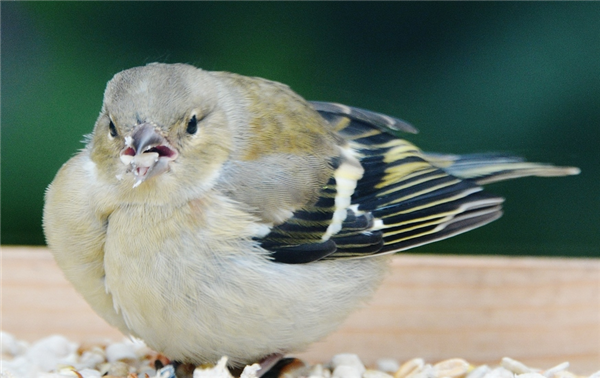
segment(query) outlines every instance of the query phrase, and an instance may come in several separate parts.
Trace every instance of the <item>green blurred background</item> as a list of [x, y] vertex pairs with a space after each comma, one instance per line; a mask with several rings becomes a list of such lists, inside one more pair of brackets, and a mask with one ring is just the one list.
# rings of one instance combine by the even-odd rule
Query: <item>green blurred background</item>
[[580, 166], [581, 176], [553, 179], [531, 178], [490, 185], [489, 190], [507, 197], [503, 218], [483, 228], [413, 251], [443, 253], [600, 256], [600, 158], [597, 150], [600, 137], [600, 3], [490, 3], [403, 3], [329, 3], [85, 2], [1, 2], [2, 123], [2, 244], [45, 244], [41, 226], [44, 188], [50, 183], [60, 166], [82, 146], [83, 135], [90, 132], [100, 109], [105, 84], [117, 71], [151, 62], [187, 62], [209, 70], [223, 70], [285, 82], [307, 99], [340, 102], [401, 117], [420, 129], [420, 134], [406, 136], [425, 150], [456, 153], [500, 151], [526, 156], [530, 160]]

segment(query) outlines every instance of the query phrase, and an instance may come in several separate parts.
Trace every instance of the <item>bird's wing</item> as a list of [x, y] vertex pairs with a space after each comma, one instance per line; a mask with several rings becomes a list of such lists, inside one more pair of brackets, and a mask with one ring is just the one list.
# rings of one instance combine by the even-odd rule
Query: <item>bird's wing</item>
[[337, 132], [349, 141], [349, 146], [362, 167], [360, 174], [353, 173], [350, 159], [343, 155], [332, 161], [333, 171], [328, 183], [321, 189], [316, 203], [294, 212], [292, 216], [284, 222], [272, 228], [269, 234], [257, 240], [263, 248], [269, 250], [274, 261], [285, 263], [305, 263], [321, 259], [360, 257], [386, 252], [398, 251], [451, 236], [486, 223], [500, 216], [501, 198], [484, 194], [476, 184], [460, 180], [427, 162], [421, 152], [411, 144], [391, 134], [387, 131], [416, 131], [404, 121], [382, 115], [341, 105], [318, 103], [315, 107]]
[[[543, 176], [577, 174], [577, 169], [525, 162], [521, 159], [504, 155], [468, 155], [464, 156], [424, 153], [410, 143], [397, 137], [400, 131], [417, 132], [414, 128], [404, 121], [376, 113], [337, 104], [311, 103], [338, 134], [346, 140], [364, 171], [352, 187], [349, 204], [339, 200], [338, 185], [346, 183], [335, 178], [345, 164], [334, 166], [334, 173], [327, 184], [321, 191], [320, 198], [316, 205], [296, 212], [287, 221], [271, 230], [270, 234], [259, 240], [262, 246], [271, 251], [274, 261], [286, 263], [304, 263], [321, 259], [355, 258], [400, 251], [447, 238], [484, 225], [500, 217], [503, 198], [484, 192], [480, 184], [516, 177], [535, 175]], [[341, 225], [325, 237], [337, 209], [341, 214], [339, 206], [345, 206], [345, 217]]]

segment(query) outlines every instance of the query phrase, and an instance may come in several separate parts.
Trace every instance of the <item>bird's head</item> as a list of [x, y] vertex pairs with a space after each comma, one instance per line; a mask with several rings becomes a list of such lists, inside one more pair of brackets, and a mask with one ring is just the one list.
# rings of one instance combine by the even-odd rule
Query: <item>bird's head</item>
[[102, 109], [89, 142], [90, 156], [103, 180], [114, 183], [122, 187], [124, 191], [134, 196], [150, 192], [155, 199], [158, 190], [166, 195], [180, 195], [181, 188], [198, 191], [206, 190], [215, 179], [222, 164], [227, 160], [232, 148], [232, 124], [235, 111], [227, 111], [228, 102], [223, 100], [223, 89], [210, 73], [188, 65], [180, 64], [152, 64], [130, 69], [118, 73], [107, 85]]

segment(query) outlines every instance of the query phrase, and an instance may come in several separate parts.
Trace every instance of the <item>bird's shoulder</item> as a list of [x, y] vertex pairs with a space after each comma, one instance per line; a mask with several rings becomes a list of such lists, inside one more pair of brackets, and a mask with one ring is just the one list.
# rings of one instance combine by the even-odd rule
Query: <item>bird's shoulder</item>
[[290, 152], [298, 154], [307, 153], [329, 153], [333, 144], [342, 142], [332, 130], [328, 127], [328, 123], [311, 104], [286, 85], [281, 83], [257, 77], [249, 77], [230, 73], [218, 72], [217, 75], [229, 90], [229, 95], [237, 99], [236, 104], [243, 108], [242, 122], [243, 130], [236, 130], [244, 135], [246, 144], [255, 148], [247, 152], [246, 159], [253, 159], [261, 150], [272, 152]]

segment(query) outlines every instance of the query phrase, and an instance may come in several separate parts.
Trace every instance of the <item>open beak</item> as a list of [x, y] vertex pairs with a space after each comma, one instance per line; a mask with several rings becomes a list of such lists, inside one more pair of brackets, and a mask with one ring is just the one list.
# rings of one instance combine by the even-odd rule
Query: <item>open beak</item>
[[120, 152], [120, 158], [122, 162], [128, 166], [128, 171], [132, 171], [137, 181], [133, 185], [134, 188], [151, 177], [161, 174], [169, 169], [169, 163], [177, 158], [178, 152], [169, 144], [165, 138], [156, 131], [155, 127], [148, 123], [144, 123], [137, 126], [131, 136], [125, 137], [126, 147]]

